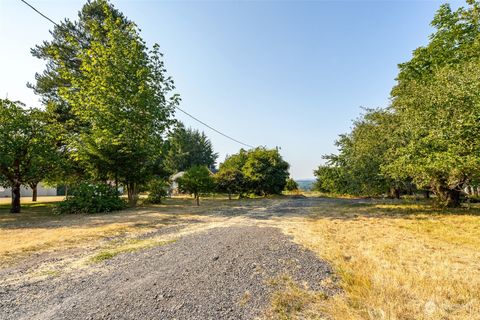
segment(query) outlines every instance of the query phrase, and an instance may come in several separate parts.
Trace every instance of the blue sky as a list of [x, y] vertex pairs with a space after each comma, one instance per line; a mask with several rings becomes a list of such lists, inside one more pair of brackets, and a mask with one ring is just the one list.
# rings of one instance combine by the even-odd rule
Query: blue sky
[[[281, 148], [281, 153], [291, 165], [291, 175], [296, 179], [313, 177], [313, 170], [322, 162], [321, 155], [336, 152], [334, 141], [339, 134], [349, 131], [352, 121], [361, 111], [360, 107], [382, 107], [388, 105], [390, 91], [395, 82], [398, 63], [408, 60], [415, 48], [426, 43], [432, 30], [429, 24], [440, 2], [434, 1], [287, 1], [237, 2], [215, 1], [206, 2], [190, 1], [132, 1], [111, 1], [142, 29], [142, 35], [149, 45], [158, 42], [164, 53], [168, 74], [172, 76], [183, 99], [181, 107], [221, 131], [249, 144]], [[0, 52], [0, 96], [22, 101], [31, 106], [41, 107], [36, 96], [26, 86], [26, 82], [34, 80], [34, 74], [43, 70], [44, 63], [32, 57], [29, 49], [43, 40], [50, 39], [51, 24], [17, 0], [0, 0], [0, 35], [3, 43]], [[29, 0], [32, 4], [56, 21], [66, 17], [74, 18], [85, 1]], [[204, 130], [211, 139], [221, 162], [226, 155], [237, 152], [241, 146], [213, 132], [179, 113], [178, 117], [188, 126]], [[456, 7], [463, 2], [453, 2], [452, 6]]]

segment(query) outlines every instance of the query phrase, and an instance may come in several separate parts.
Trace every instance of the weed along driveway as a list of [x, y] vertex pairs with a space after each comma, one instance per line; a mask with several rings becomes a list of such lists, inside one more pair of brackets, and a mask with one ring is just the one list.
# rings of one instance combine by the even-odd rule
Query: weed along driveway
[[[330, 296], [339, 291], [332, 284], [333, 274], [330, 266], [310, 251], [292, 242], [292, 238], [268, 222], [269, 216], [286, 214], [290, 202], [284, 200], [260, 201], [237, 202], [228, 209], [227, 204], [209, 203], [176, 220], [171, 217], [170, 224], [149, 229], [144, 233], [125, 239], [125, 235], [99, 240], [97, 248], [85, 247], [63, 249], [64, 252], [47, 251], [39, 256], [33, 254], [3, 269], [0, 293], [0, 319], [250, 319], [272, 315], [271, 302], [279, 292], [298, 288], [313, 296]], [[162, 207], [160, 211], [166, 212], [168, 208]]]

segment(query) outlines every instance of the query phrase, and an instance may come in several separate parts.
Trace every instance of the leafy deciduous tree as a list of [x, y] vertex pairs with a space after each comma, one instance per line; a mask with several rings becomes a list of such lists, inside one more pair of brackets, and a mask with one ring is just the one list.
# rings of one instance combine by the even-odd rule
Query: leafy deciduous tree
[[234, 193], [242, 193], [245, 187], [245, 178], [243, 173], [239, 169], [225, 167], [221, 167], [219, 171], [215, 175], [215, 180], [216, 186], [218, 191], [228, 193], [229, 198], [231, 201], [231, 195]]
[[290, 191], [294, 191], [299, 189], [298, 183], [294, 180], [292, 178], [288, 178], [286, 182], [285, 189], [285, 190]]
[[178, 179], [179, 189], [183, 192], [189, 193], [193, 195], [196, 201], [197, 206], [201, 205], [200, 204], [199, 199], [201, 194], [207, 193], [213, 190], [214, 186], [214, 180], [211, 173], [206, 166], [194, 166], [185, 172], [183, 176]]
[[47, 68], [42, 75], [37, 75], [37, 84], [34, 89], [43, 96], [46, 103], [62, 121], [71, 126], [71, 132], [65, 134], [65, 143], [73, 159], [81, 164], [94, 179], [99, 181], [112, 180], [119, 181], [127, 187], [129, 202], [132, 206], [136, 204], [140, 185], [147, 182], [156, 166], [163, 147], [165, 130], [173, 123], [172, 116], [175, 106], [179, 101], [178, 95], [171, 93], [174, 88], [172, 79], [166, 76], [162, 56], [156, 44], [149, 53], [134, 23], [127, 19], [107, 1], [97, 0], [86, 3], [79, 15], [79, 21], [75, 22], [66, 21], [55, 27], [53, 34], [54, 40], [47, 42], [33, 50], [34, 55], [47, 60]]
[[25, 109], [23, 104], [5, 99], [1, 99], [0, 104], [0, 144], [0, 173], [2, 184], [12, 189], [12, 200], [11, 213], [19, 213], [21, 209], [20, 202], [20, 189], [22, 185], [30, 185], [36, 187], [36, 184], [46, 176], [47, 172], [51, 166], [55, 164], [55, 147], [52, 143], [53, 140], [46, 128], [41, 111], [36, 109]]

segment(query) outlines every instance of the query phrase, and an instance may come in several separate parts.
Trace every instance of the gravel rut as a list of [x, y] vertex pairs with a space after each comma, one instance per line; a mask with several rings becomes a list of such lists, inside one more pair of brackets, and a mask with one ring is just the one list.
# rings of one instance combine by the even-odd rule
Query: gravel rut
[[[92, 266], [95, 270], [81, 270], [31, 283], [22, 283], [0, 286], [0, 319], [254, 319], [262, 316], [269, 303], [270, 295], [273, 290], [268, 281], [280, 276], [287, 275], [312, 290], [322, 291], [330, 295], [335, 293], [330, 289], [321, 287], [321, 280], [332, 276], [332, 270], [327, 263], [319, 259], [311, 252], [294, 243], [277, 228], [254, 225], [230, 225], [226, 227], [218, 227], [183, 236], [175, 242], [165, 245], [123, 254]], [[286, 208], [296, 208], [302, 210], [307, 202], [299, 199], [274, 205], [267, 210], [269, 216], [276, 210], [281, 212]]]

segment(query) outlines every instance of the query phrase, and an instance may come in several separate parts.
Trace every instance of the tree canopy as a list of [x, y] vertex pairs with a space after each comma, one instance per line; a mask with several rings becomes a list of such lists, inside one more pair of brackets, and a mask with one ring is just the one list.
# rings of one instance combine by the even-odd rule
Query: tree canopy
[[158, 44], [149, 51], [139, 34], [138, 28], [111, 4], [103, 0], [87, 2], [79, 14], [79, 20], [74, 22], [67, 20], [54, 28], [52, 41], [46, 41], [32, 50], [34, 55], [47, 61], [46, 71], [36, 77], [35, 92], [41, 95], [49, 113], [63, 128], [65, 143], [70, 152], [71, 158], [79, 163], [88, 173], [92, 179], [100, 181], [112, 180], [119, 181], [127, 187], [130, 205], [135, 205], [138, 195], [139, 185], [148, 181], [158, 163], [158, 159], [162, 153], [166, 130], [174, 123], [173, 118], [174, 107], [179, 101], [178, 95], [172, 93], [174, 89], [173, 80], [167, 76]]
[[392, 90], [392, 103], [387, 109], [370, 110], [355, 122], [351, 133], [341, 136], [337, 143], [339, 154], [326, 156], [327, 166], [320, 167], [315, 173], [318, 179], [316, 188], [344, 193], [371, 195], [385, 193], [386, 189], [399, 189], [411, 187], [412, 182], [419, 188], [427, 188], [435, 193], [440, 201], [446, 205], [457, 206], [460, 202], [460, 194], [465, 185], [479, 179], [480, 159], [478, 136], [480, 127], [479, 75], [480, 59], [477, 52], [480, 47], [480, 6], [478, 1], [468, 1], [468, 6], [454, 10], [447, 4], [441, 6], [431, 23], [435, 29], [428, 44], [415, 50], [410, 61], [400, 64], [397, 83]]
[[185, 172], [183, 176], [178, 178], [179, 188], [183, 192], [189, 193], [193, 195], [196, 201], [197, 205], [200, 205], [199, 199], [201, 194], [207, 193], [213, 191], [214, 185], [214, 180], [211, 173], [206, 166], [194, 166]]
[[165, 167], [172, 173], [184, 171], [194, 166], [206, 166], [211, 169], [214, 167], [218, 154], [213, 151], [213, 147], [211, 142], [204, 133], [190, 128], [186, 128], [182, 123], [178, 123], [175, 129], [168, 138], [167, 145], [167, 150], [165, 158]]
[[236, 154], [229, 156], [220, 166], [220, 172], [241, 172], [243, 175], [243, 182], [239, 184], [236, 192], [242, 193], [247, 192], [265, 196], [271, 194], [279, 194], [284, 190], [289, 173], [289, 165], [282, 157], [277, 149], [267, 149], [264, 147], [258, 147], [247, 151], [242, 149]]
[[7, 99], [0, 99], [0, 106], [0, 147], [0, 181], [4, 186], [12, 188], [12, 202], [11, 213], [19, 213], [21, 209], [20, 204], [20, 188], [23, 184], [27, 186], [36, 185], [41, 180], [46, 177], [48, 173], [55, 164], [57, 156], [55, 147], [52, 136], [46, 127], [43, 114], [39, 109], [27, 109], [21, 102], [14, 102]]

